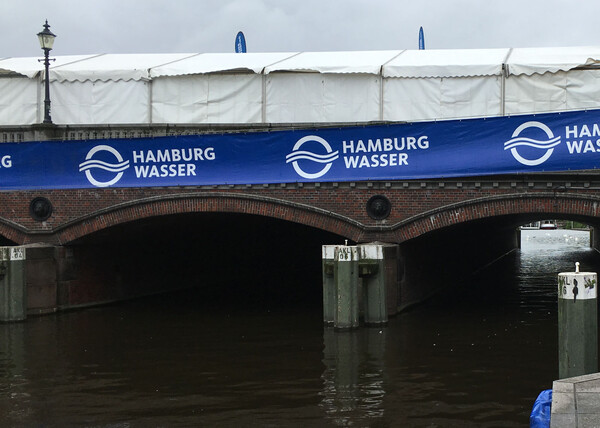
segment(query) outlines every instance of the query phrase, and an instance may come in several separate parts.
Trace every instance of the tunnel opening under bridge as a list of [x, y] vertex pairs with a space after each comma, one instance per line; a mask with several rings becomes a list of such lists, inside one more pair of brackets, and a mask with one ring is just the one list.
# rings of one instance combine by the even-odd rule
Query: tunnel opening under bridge
[[266, 309], [305, 306], [320, 310], [322, 302], [321, 245], [344, 242], [344, 238], [329, 232], [295, 223], [256, 215], [225, 213], [188, 213], [148, 218], [107, 228], [75, 240], [66, 247], [74, 263], [74, 280], [61, 286], [59, 306], [71, 307], [92, 302], [104, 302], [127, 299], [172, 291], [187, 292], [191, 298], [225, 307], [241, 307]]
[[503, 258], [515, 257], [514, 253], [519, 251], [522, 245], [522, 227], [530, 225], [538, 225], [546, 221], [551, 222], [559, 227], [574, 227], [585, 230], [585, 238], [589, 237], [589, 244], [586, 248], [598, 249], [597, 219], [589, 216], [558, 213], [526, 213], [496, 216], [459, 223], [441, 228], [406, 241], [400, 244], [402, 263], [401, 298], [400, 309], [408, 308], [428, 300], [437, 295], [447, 295], [457, 291], [464, 292], [466, 288], [477, 285], [471, 281], [481, 271], [501, 262]]

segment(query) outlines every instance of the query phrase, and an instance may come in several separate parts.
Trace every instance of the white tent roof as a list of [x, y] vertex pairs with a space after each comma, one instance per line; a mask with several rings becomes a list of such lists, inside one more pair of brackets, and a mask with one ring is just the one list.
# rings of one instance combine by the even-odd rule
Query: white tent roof
[[[7, 58], [0, 60], [0, 75], [12, 75], [16, 74], [28, 77], [33, 78], [44, 69], [44, 65], [42, 61], [38, 61], [43, 58], [33, 57], [21, 57], [17, 58]], [[74, 62], [80, 61], [94, 57], [96, 55], [73, 55], [67, 56], [52, 57], [55, 59], [51, 63], [51, 68]]]
[[309, 72], [330, 73], [357, 73], [380, 74], [382, 65], [389, 61], [403, 51], [353, 51], [331, 52], [304, 52], [296, 55], [265, 68], [265, 74], [280, 71]]
[[149, 70], [153, 67], [159, 66], [190, 57], [195, 54], [103, 54], [79, 61], [52, 67], [51, 77], [59, 81], [104, 81], [133, 80], [150, 79], [150, 74]]
[[432, 77], [458, 77], [499, 75], [502, 71], [502, 65], [505, 61], [510, 50], [506, 49], [462, 49], [458, 50], [407, 50], [392, 60], [383, 67], [383, 77], [415, 78]]
[[237, 71], [254, 72], [252, 73], [261, 74], [266, 66], [273, 64], [290, 57], [296, 55], [296, 53], [246, 53], [242, 54], [214, 53], [207, 53], [203, 54], [197, 54], [193, 56], [166, 64], [154, 67], [150, 71], [151, 77], [171, 76], [201, 74], [220, 72]]
[[554, 73], [560, 71], [567, 71], [580, 66], [598, 64], [600, 63], [600, 47], [596, 46], [590, 47], [570, 47], [548, 48], [525, 48], [513, 49], [508, 60], [510, 74], [517, 75], [522, 74], [531, 75], [535, 73], [542, 74], [548, 72]]
[[[503, 64], [507, 64], [509, 73], [514, 75], [564, 71], [586, 65], [600, 65], [600, 46], [595, 47], [487, 49], [367, 51], [280, 53], [248, 53], [116, 54], [57, 56], [51, 64], [51, 78], [60, 81], [109, 81], [150, 79], [156, 77], [242, 71], [260, 74], [278, 72], [361, 73], [403, 78], [455, 77], [500, 75]], [[18, 75], [34, 78], [44, 68], [38, 57], [27, 58], [10, 58], [0, 59], [0, 76]]]

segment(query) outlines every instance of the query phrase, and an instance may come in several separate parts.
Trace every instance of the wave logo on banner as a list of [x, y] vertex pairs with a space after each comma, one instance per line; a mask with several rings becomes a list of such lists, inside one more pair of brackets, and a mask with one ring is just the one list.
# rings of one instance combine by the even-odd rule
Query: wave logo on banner
[[[539, 165], [549, 159], [553, 152], [555, 147], [561, 143], [561, 136], [555, 137], [553, 133], [549, 127], [541, 122], [533, 121], [528, 121], [516, 128], [512, 135], [512, 138], [504, 143], [504, 150], [510, 150], [514, 158], [523, 165], [530, 166], [534, 166]], [[521, 133], [531, 128], [535, 128], [544, 132], [548, 139], [543, 141], [521, 136]], [[526, 149], [528, 154], [537, 153], [541, 155], [533, 159], [528, 159], [522, 156], [517, 149], [527, 147], [534, 149]]]
[[[291, 153], [286, 156], [286, 163], [292, 163], [292, 165], [297, 174], [306, 179], [313, 179], [321, 177], [329, 171], [334, 161], [339, 158], [339, 151], [334, 151], [326, 140], [317, 136], [311, 135], [302, 138], [296, 142]], [[326, 164], [323, 168], [316, 172], [305, 172], [300, 166], [299, 161], [314, 163], [322, 164]], [[301, 150], [302, 146], [307, 143], [311, 143], [313, 142], [319, 143], [325, 149], [326, 154], [315, 153], [308, 150]]]
[[[125, 170], [129, 168], [129, 160], [125, 161], [119, 152], [111, 146], [105, 145], [99, 145], [92, 148], [87, 154], [84, 162], [79, 165], [79, 172], [85, 172], [86, 177], [91, 184], [97, 187], [108, 187], [118, 182], [122, 177]], [[107, 181], [100, 181], [93, 177], [91, 170], [98, 169], [106, 171], [110, 173], [111, 179]], [[107, 152], [116, 158], [117, 163], [112, 163], [97, 159], [92, 159], [95, 154], [100, 152]]]

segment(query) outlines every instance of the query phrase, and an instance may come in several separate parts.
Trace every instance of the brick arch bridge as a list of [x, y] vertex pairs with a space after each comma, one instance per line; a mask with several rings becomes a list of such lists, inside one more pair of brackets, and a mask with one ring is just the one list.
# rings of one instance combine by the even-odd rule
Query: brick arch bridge
[[[191, 213], [237, 213], [257, 215], [293, 222], [330, 232], [356, 242], [378, 241], [401, 243], [449, 227], [471, 222], [502, 218], [504, 226], [513, 227], [543, 218], [569, 218], [593, 225], [598, 222], [598, 209], [600, 201], [600, 190], [586, 181], [579, 186], [569, 183], [570, 190], [563, 184], [551, 183], [556, 190], [548, 191], [535, 182], [516, 183], [452, 182], [422, 182], [376, 183], [318, 183], [314, 185], [253, 186], [224, 189], [122, 189], [0, 192], [0, 235], [19, 245], [38, 243], [64, 245], [95, 232], [121, 224], [150, 217]], [[366, 209], [367, 201], [374, 195], [384, 195], [391, 203], [390, 216], [383, 220], [375, 220], [369, 217]], [[54, 212], [45, 222], [37, 221], [29, 214], [30, 201], [40, 196], [50, 200]]]
[[395, 242], [402, 242], [445, 228], [471, 222], [502, 217], [501, 223], [507, 227], [515, 227], [535, 221], [545, 219], [570, 219], [591, 225], [598, 223], [598, 214], [600, 206], [600, 195], [584, 195], [576, 193], [536, 192], [538, 193], [521, 193], [482, 197], [451, 204], [428, 211], [401, 222], [393, 226]]
[[[273, 218], [317, 228], [356, 242], [380, 241], [400, 244], [399, 295], [398, 308], [421, 300], [449, 279], [469, 274], [468, 270], [482, 266], [517, 247], [517, 225], [545, 218], [568, 218], [597, 226], [600, 195], [600, 183], [579, 177], [537, 176], [462, 180], [292, 184], [179, 188], [146, 188], [88, 189], [0, 192], [0, 232], [6, 245], [29, 245], [27, 264], [36, 273], [28, 284], [30, 313], [43, 312], [130, 297], [158, 291], [161, 284], [160, 276], [127, 271], [128, 266], [158, 266], [163, 260], [145, 252], [144, 260], [134, 258], [124, 250], [85, 246], [80, 239], [113, 227], [127, 228], [138, 220], [190, 213], [241, 213]], [[391, 212], [385, 220], [373, 220], [366, 211], [367, 201], [374, 195], [383, 195], [391, 202]], [[49, 200], [53, 208], [52, 215], [44, 221], [35, 221], [30, 212], [30, 202], [39, 196]], [[137, 282], [138, 286], [124, 290], [125, 284]], [[136, 251], [132, 243], [128, 252]]]
[[[160, 276], [133, 272], [132, 267], [161, 265], [160, 256], [144, 254], [145, 259], [138, 259], [118, 248], [101, 248], [88, 246], [79, 239], [101, 231], [110, 231], [112, 227], [127, 228], [137, 220], [189, 213], [237, 213], [257, 215], [305, 225], [330, 232], [355, 242], [379, 241], [400, 244], [398, 308], [416, 302], [431, 294], [439, 285], [463, 276], [516, 248], [518, 244], [518, 225], [545, 218], [570, 219], [596, 226], [600, 225], [597, 214], [600, 198], [600, 181], [595, 174], [545, 175], [492, 177], [466, 179], [241, 185], [146, 188], [121, 188], [9, 191], [0, 192], [0, 244], [5, 245], [29, 245], [27, 264], [36, 275], [28, 282], [28, 306], [31, 313], [42, 312], [136, 296], [161, 290]], [[373, 195], [383, 195], [391, 202], [390, 216], [381, 220], [370, 218], [365, 207]], [[41, 196], [52, 203], [52, 215], [44, 221], [35, 220], [30, 212], [30, 203]], [[133, 281], [138, 285], [124, 289]], [[598, 247], [595, 233], [593, 246]], [[127, 250], [136, 251], [133, 244]]]
[[366, 242], [374, 240], [399, 243], [445, 228], [469, 222], [504, 216], [507, 224], [512, 227], [538, 220], [543, 217], [576, 219], [584, 223], [593, 224], [598, 220], [597, 216], [600, 203], [600, 197], [574, 194], [539, 193], [535, 194], [513, 194], [484, 197], [451, 204], [427, 211], [394, 224], [384, 224], [368, 225], [347, 216], [306, 204], [259, 195], [231, 194], [215, 192], [188, 194], [176, 194], [135, 200], [92, 213], [58, 228], [56, 235], [60, 243], [66, 244], [87, 235], [116, 225], [150, 217], [191, 213], [237, 213], [263, 216], [300, 224], [336, 234], [356, 242]]

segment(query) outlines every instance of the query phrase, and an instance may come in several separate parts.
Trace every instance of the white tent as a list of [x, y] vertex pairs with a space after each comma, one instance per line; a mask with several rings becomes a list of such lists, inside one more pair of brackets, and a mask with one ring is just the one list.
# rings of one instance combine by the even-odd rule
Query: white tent
[[401, 52], [399, 51], [364, 51], [362, 52], [311, 52], [301, 53], [267, 67], [264, 72], [267, 76], [266, 81], [266, 121], [275, 123], [359, 122], [375, 121], [380, 119], [382, 75], [381, 66]]
[[150, 71], [152, 67], [159, 66], [188, 57], [193, 54], [166, 54], [162, 55], [144, 54], [134, 54], [124, 55], [110, 54], [94, 56], [83, 60], [53, 66], [50, 72], [51, 82], [52, 115], [54, 123], [71, 124], [114, 124], [149, 123], [151, 110]]
[[262, 74], [266, 66], [282, 60], [294, 54], [284, 53], [208, 54], [195, 55], [182, 60], [151, 68], [152, 86], [152, 122], [157, 123], [261, 123], [263, 118], [263, 96], [264, 88]]
[[533, 48], [513, 49], [509, 58], [507, 71], [505, 105], [507, 113], [514, 113], [518, 114], [541, 111], [560, 111], [593, 108], [598, 108], [598, 102], [600, 94], [600, 69], [598, 68], [600, 59], [600, 47], [575, 47], [573, 48]]
[[[333, 52], [214, 54], [112, 54], [56, 57], [50, 68], [52, 118], [54, 123], [71, 125], [175, 123], [182, 124], [231, 123], [349, 123], [379, 121], [409, 121], [492, 116], [596, 108], [600, 87], [600, 47], [578, 47], [574, 48], [539, 48]], [[43, 115], [43, 64], [36, 58], [0, 58], [0, 125], [27, 125], [41, 122]]]
[[[0, 61], [0, 125], [23, 125], [41, 122], [40, 110], [43, 113], [43, 88], [42, 84], [43, 64], [36, 58], [5, 58]], [[56, 66], [86, 59], [92, 57], [90, 56], [65, 56], [56, 58], [52, 64]]]
[[383, 117], [387, 120], [397, 121], [412, 120], [432, 120], [448, 118], [500, 115], [502, 111], [502, 69], [510, 49], [474, 49], [470, 50], [407, 50], [383, 67], [384, 86]]

